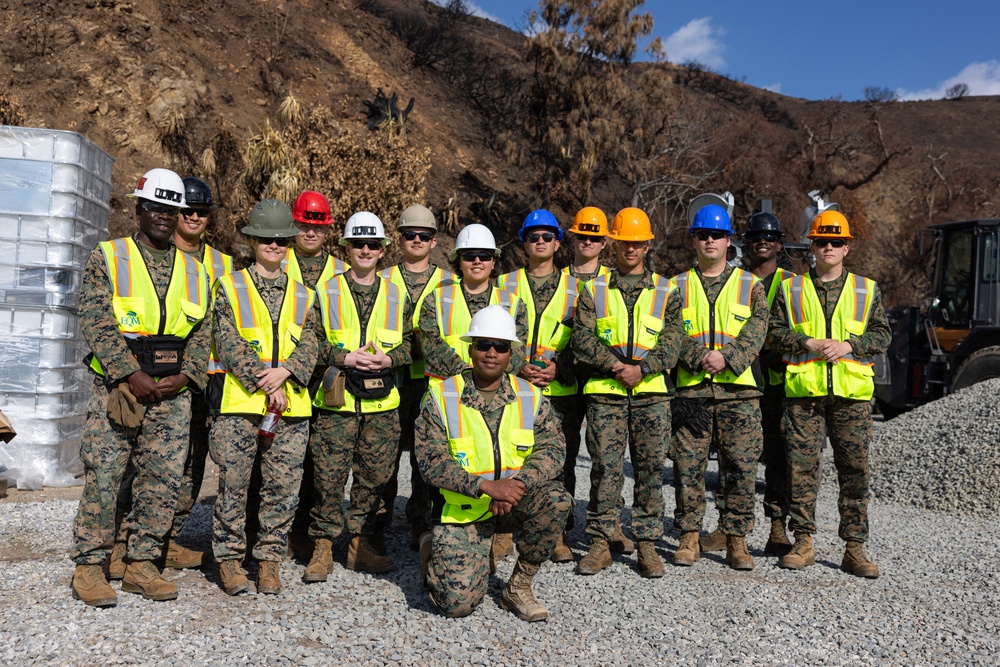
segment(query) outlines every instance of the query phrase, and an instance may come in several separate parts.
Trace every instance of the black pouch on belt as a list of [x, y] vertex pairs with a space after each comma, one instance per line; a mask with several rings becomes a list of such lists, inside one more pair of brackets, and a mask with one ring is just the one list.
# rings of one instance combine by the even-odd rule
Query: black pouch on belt
[[395, 384], [395, 371], [391, 368], [378, 371], [371, 372], [354, 369], [344, 369], [346, 390], [358, 399], [376, 399], [388, 397]]
[[164, 377], [180, 374], [182, 366], [184, 349], [186, 345], [186, 339], [173, 336], [147, 336], [136, 338], [128, 338], [127, 343], [130, 350], [138, 361], [142, 371], [153, 377]]

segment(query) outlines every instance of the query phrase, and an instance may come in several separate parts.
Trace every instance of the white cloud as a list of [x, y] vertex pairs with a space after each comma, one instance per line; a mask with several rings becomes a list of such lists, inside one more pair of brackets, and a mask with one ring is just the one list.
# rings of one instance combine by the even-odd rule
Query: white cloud
[[[492, 21], [501, 25], [505, 25], [505, 22], [498, 17], [486, 11], [473, 2], [466, 0], [465, 3], [467, 11], [474, 16]], [[450, 0], [430, 0], [435, 4], [442, 7], [446, 7]]]
[[939, 83], [936, 87], [917, 91], [908, 91], [901, 89], [897, 91], [900, 100], [944, 99], [946, 91], [954, 85], [963, 83], [969, 86], [969, 95], [1000, 95], [1000, 61], [994, 60], [983, 62], [973, 62], [956, 75]]
[[766, 90], [771, 92], [780, 94], [781, 92], [782, 85], [781, 82], [763, 86], [761, 89]]
[[716, 27], [711, 24], [711, 16], [691, 21], [665, 39], [664, 46], [668, 59], [680, 65], [694, 60], [716, 70], [725, 66], [724, 54], [725, 48], [721, 40], [725, 33], [722, 28]]

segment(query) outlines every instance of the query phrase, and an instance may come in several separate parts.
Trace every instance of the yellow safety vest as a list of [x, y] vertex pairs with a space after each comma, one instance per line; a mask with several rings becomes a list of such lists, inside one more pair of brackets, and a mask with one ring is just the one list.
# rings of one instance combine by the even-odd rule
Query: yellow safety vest
[[[362, 328], [356, 305], [346, 275], [341, 274], [328, 281], [318, 284], [317, 289], [323, 324], [327, 339], [331, 345], [342, 350], [353, 351], [372, 340], [385, 354], [400, 346], [403, 340], [405, 292], [401, 293], [398, 285], [383, 279], [378, 279], [378, 291], [366, 325], [364, 340], [361, 335]], [[325, 406], [323, 401], [325, 393], [321, 384], [313, 402], [314, 406], [324, 410], [347, 413], [371, 413], [388, 411], [398, 408], [400, 395], [394, 385], [387, 397], [378, 399], [360, 399], [345, 390], [345, 405], [338, 407]]]
[[[875, 281], [849, 272], [828, 327], [824, 310], [818, 296], [811, 275], [798, 275], [781, 283], [790, 329], [814, 339], [830, 338], [841, 342], [863, 335], [866, 329], [875, 293]], [[785, 393], [787, 397], [816, 397], [832, 395], [848, 399], [863, 401], [870, 400], [874, 391], [873, 374], [873, 357], [856, 358], [851, 354], [841, 358], [838, 363], [830, 363], [808, 351], [797, 354], [786, 354], [782, 357], [786, 364]]]
[[[324, 267], [316, 283], [318, 285], [329, 280], [335, 276], [342, 274], [352, 267], [348, 264], [330, 254], [328, 254]], [[292, 279], [301, 284], [304, 284], [301, 268], [293, 247], [289, 247], [286, 253], [286, 257], [282, 262], [282, 270]]]
[[[465, 363], [471, 365], [471, 358], [468, 352], [468, 344], [459, 339], [467, 333], [472, 317], [459, 281], [446, 285], [442, 284], [434, 293], [436, 316], [440, 336]], [[488, 305], [499, 305], [507, 309], [512, 318], [516, 319], [517, 306], [520, 302], [519, 297], [491, 285]]]
[[[559, 353], [569, 345], [572, 335], [572, 329], [581, 283], [567, 272], [560, 273], [558, 286], [550, 301], [542, 312], [536, 313], [526, 268], [499, 276], [498, 286], [522, 299], [526, 305], [529, 328], [526, 352], [530, 359], [542, 359], [553, 361]], [[544, 396], [562, 396], [575, 395], [578, 390], [576, 379], [568, 385], [556, 379], [542, 390]]]
[[222, 276], [227, 274], [232, 273], [232, 256], [225, 254], [214, 248], [206, 244], [202, 263], [208, 275], [208, 283], [214, 294], [216, 281]]
[[[769, 308], [773, 305], [774, 301], [779, 290], [782, 282], [787, 279], [793, 277], [797, 274], [779, 267], [776, 270], [770, 285], [767, 296]], [[784, 373], [767, 367], [767, 383], [771, 386], [777, 386], [784, 384]]]
[[[200, 263], [175, 248], [173, 268], [164, 299], [161, 303], [136, 241], [128, 237], [101, 242], [99, 246], [104, 256], [113, 293], [112, 298], [113, 313], [120, 332], [127, 338], [138, 338], [148, 336], [175, 336], [182, 339], [188, 338], [195, 326], [206, 317], [209, 301], [208, 283], [204, 268]], [[95, 355], [90, 355], [89, 367], [103, 377], [104, 371]]]
[[[279, 367], [291, 356], [302, 336], [308, 314], [315, 297], [314, 291], [289, 278], [277, 322], [273, 322], [269, 311], [247, 269], [218, 278], [218, 289], [223, 291], [232, 308], [236, 326], [242, 338], [249, 342], [263, 363], [271, 367]], [[210, 408], [212, 413], [262, 415], [267, 411], [268, 401], [266, 393], [255, 388], [249, 392], [221, 361], [213, 344], [209, 365], [210, 385], [222, 384], [222, 390], [209, 393], [218, 397], [211, 401]], [[288, 407], [282, 415], [288, 417], [309, 417], [312, 413], [308, 390], [286, 379], [282, 387], [288, 399]]]
[[[419, 317], [423, 302], [436, 289], [443, 284], [449, 284], [457, 280], [454, 273], [436, 266], [414, 304], [411, 320], [411, 325], [414, 335], [419, 335]], [[409, 299], [409, 293], [399, 264], [379, 271], [380, 277], [393, 283], [400, 289], [405, 298]], [[409, 367], [409, 379], [421, 379], [425, 377], [425, 366], [423, 358], [414, 358]]]
[[[620, 289], [610, 289], [608, 276], [603, 276], [586, 283], [585, 287], [593, 297], [595, 308], [595, 333], [602, 342], [625, 357], [638, 361], [645, 359], [658, 342], [663, 329], [669, 292], [672, 288], [668, 279], [655, 273], [651, 273], [653, 289], [643, 289], [629, 313]], [[630, 393], [621, 382], [614, 378], [604, 377], [593, 377], [584, 385], [584, 394], [606, 394], [626, 396]], [[661, 372], [644, 376], [640, 383], [631, 389], [631, 394], [665, 394], [669, 392], [665, 375]]]
[[[710, 350], [717, 350], [736, 339], [743, 327], [752, 315], [751, 299], [753, 285], [760, 281], [751, 272], [735, 268], [717, 297], [713, 309], [710, 305], [700, 279], [694, 268], [671, 279], [684, 299], [682, 317], [687, 334]], [[754, 387], [758, 386], [751, 366], [738, 376], [727, 366], [722, 373], [712, 376], [705, 371], [691, 373], [679, 364], [677, 388], [694, 386], [706, 381], [722, 384], [733, 384]]]
[[[511, 477], [522, 468], [534, 445], [534, 425], [541, 402], [541, 391], [529, 382], [512, 375], [507, 376], [518, 399], [505, 405], [495, 439], [481, 413], [462, 404], [461, 399], [466, 382], [463, 373], [448, 378], [440, 383], [432, 383], [429, 392], [439, 411], [446, 428], [450, 454], [464, 470], [485, 480], [496, 480]], [[441, 523], [464, 524], [486, 520], [492, 517], [489, 506], [492, 499], [486, 494], [474, 498], [440, 488], [444, 503], [441, 514]]]

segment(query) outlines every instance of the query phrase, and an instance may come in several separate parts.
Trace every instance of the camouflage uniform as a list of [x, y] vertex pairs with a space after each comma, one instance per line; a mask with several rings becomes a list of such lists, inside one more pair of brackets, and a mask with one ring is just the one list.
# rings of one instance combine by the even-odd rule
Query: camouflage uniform
[[[173, 520], [188, 443], [192, 392], [201, 392], [205, 384], [212, 320], [210, 312], [191, 332], [184, 353], [182, 371], [189, 379], [186, 390], [167, 400], [147, 404], [142, 425], [137, 429], [126, 429], [110, 422], [107, 410], [108, 389], [140, 369], [136, 359], [127, 346], [115, 318], [112, 303], [112, 288], [103, 252], [98, 248], [93, 251], [85, 268], [81, 293], [80, 327], [93, 353], [101, 363], [106, 378], [96, 378], [88, 407], [80, 454], [85, 470], [85, 484], [74, 527], [74, 544], [70, 555], [76, 564], [100, 564], [109, 556], [113, 544], [117, 503], [126, 466], [131, 458], [136, 469], [132, 490], [135, 499], [127, 521], [130, 527], [126, 555], [131, 561], [149, 561], [160, 557]], [[172, 274], [175, 256], [173, 244], [164, 252], [152, 251], [134, 237], [159, 298], [164, 298]]]
[[[588, 393], [586, 444], [592, 460], [590, 499], [587, 506], [586, 534], [611, 541], [618, 524], [624, 477], [624, 458], [627, 445], [633, 468], [635, 484], [633, 497], [632, 524], [635, 540], [654, 541], [662, 536], [664, 505], [662, 490], [662, 475], [670, 444], [670, 397], [666, 394], [641, 394], [625, 396]], [[590, 367], [597, 376], [607, 376], [619, 360], [597, 335], [594, 299], [588, 290], [580, 293], [573, 330], [572, 348], [578, 362]], [[676, 364], [680, 341], [684, 336], [679, 314], [667, 314], [657, 342], [645, 360], [653, 374], [667, 373]], [[630, 314], [642, 291], [653, 289], [652, 273], [646, 268], [641, 277], [623, 277], [615, 270], [609, 276], [609, 289], [620, 290]]]
[[[720, 529], [725, 535], [746, 536], [752, 532], [754, 524], [754, 497], [757, 465], [762, 454], [761, 413], [759, 404], [760, 388], [706, 381], [698, 385], [678, 389], [677, 399], [704, 398], [713, 418], [711, 433], [697, 437], [685, 426], [675, 434], [676, 507], [675, 518], [681, 532], [701, 531], [705, 509], [705, 475], [710, 444], [714, 441], [719, 450], [720, 464], [720, 488], [724, 495], [724, 507], [720, 509]], [[730, 369], [739, 376], [755, 363], [766, 336], [768, 321], [767, 295], [762, 284], [758, 281], [752, 288], [750, 305], [752, 313], [735, 339], [720, 349]], [[687, 335], [679, 361], [691, 372], [696, 374], [708, 349]], [[729, 265], [718, 277], [705, 277], [698, 271], [708, 302], [713, 305], [733, 270]], [[668, 302], [669, 316], [680, 318], [684, 296], [674, 291]]]
[[[871, 406], [868, 401], [850, 400], [831, 395], [824, 397], [802, 398], [786, 398], [782, 430], [785, 441], [789, 475], [789, 527], [795, 533], [816, 534], [815, 506], [820, 479], [820, 464], [825, 432], [830, 436], [840, 488], [838, 504], [840, 515], [839, 537], [846, 541], [866, 542], [868, 535], [868, 449], [872, 434]], [[891, 331], [882, 303], [880, 292], [876, 286], [865, 334], [850, 339], [854, 357], [871, 357], [885, 352], [891, 340]], [[776, 351], [793, 354], [805, 352], [806, 335], [794, 332], [789, 326], [784, 297], [779, 291], [771, 311], [771, 328], [768, 335], [768, 345]], [[832, 316], [845, 283], [847, 271], [838, 279], [827, 282], [818, 281], [814, 270], [809, 273], [828, 321]]]
[[[547, 399], [543, 396], [534, 426], [534, 447], [517, 476], [527, 487], [527, 492], [511, 514], [469, 524], [434, 524], [433, 529], [433, 545], [427, 580], [433, 602], [443, 614], [453, 617], [468, 615], [480, 604], [487, 592], [490, 572], [489, 555], [494, 532], [520, 532], [516, 542], [520, 558], [531, 564], [541, 564], [550, 558], [573, 505], [572, 499], [558, 480], [564, 461], [564, 446], [560, 428]], [[446, 428], [437, 405], [428, 394], [416, 423], [416, 452], [422, 475], [429, 485], [478, 498], [482, 479], [464, 470], [450, 453]], [[497, 433], [504, 407], [517, 400], [508, 378], [504, 375], [501, 385], [490, 404], [486, 404], [467, 370], [461, 404], [480, 412], [491, 432]], [[438, 519], [444, 499], [439, 493], [433, 493]]]
[[[311, 510], [310, 537], [336, 539], [346, 526], [349, 535], [371, 535], [375, 528], [375, 515], [379, 508], [385, 487], [392, 475], [397, 458], [400, 430], [399, 411], [342, 413], [319, 409], [309, 443], [315, 474], [313, 481], [317, 494], [316, 502]], [[379, 277], [373, 285], [361, 285], [353, 281], [348, 272], [347, 279], [357, 308], [362, 334], [362, 346], [366, 343], [364, 335], [379, 289]], [[316, 336], [323, 341], [320, 352], [321, 366], [345, 367], [345, 360], [350, 350], [332, 347], [328, 342], [322, 322], [317, 321]], [[387, 352], [395, 369], [410, 363], [410, 349], [405, 343]], [[343, 505], [344, 492], [350, 470], [354, 474], [350, 494], [350, 504], [345, 512]], [[403, 339], [408, 338], [411, 328], [404, 316]]]
[[[302, 462], [308, 442], [308, 418], [282, 418], [271, 442], [256, 436], [262, 416], [236, 415], [216, 415], [210, 431], [210, 454], [220, 469], [218, 494], [215, 505], [213, 527], [213, 550], [216, 561], [244, 558], [247, 549], [246, 518], [248, 512], [247, 495], [255, 458], [259, 457], [262, 476], [258, 517], [259, 533], [252, 555], [259, 560], [282, 561], [287, 551], [287, 535], [298, 501], [297, 489], [302, 475]], [[224, 292], [220, 291], [214, 305], [213, 340], [219, 359], [245, 387], [257, 387], [256, 373], [267, 368], [237, 329], [232, 308]], [[302, 336], [293, 352], [282, 365], [292, 373], [288, 381], [304, 387], [315, 366], [318, 346], [314, 331], [316, 309], [309, 312]], [[288, 283], [287, 275], [282, 274], [273, 282], [265, 281], [252, 266], [248, 272], [275, 322], [278, 316]]]

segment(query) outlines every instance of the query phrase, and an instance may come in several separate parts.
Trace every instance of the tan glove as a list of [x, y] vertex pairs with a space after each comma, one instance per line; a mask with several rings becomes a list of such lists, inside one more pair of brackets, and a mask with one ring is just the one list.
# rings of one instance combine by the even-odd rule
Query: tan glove
[[113, 423], [125, 428], [135, 429], [141, 426], [145, 413], [145, 409], [131, 392], [127, 382], [121, 382], [108, 394], [107, 410], [110, 418]]
[[328, 407], [343, 407], [346, 401], [345, 392], [345, 375], [338, 367], [330, 366], [323, 375], [324, 405]]

